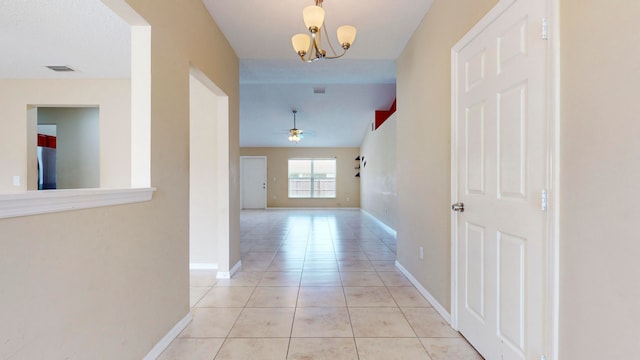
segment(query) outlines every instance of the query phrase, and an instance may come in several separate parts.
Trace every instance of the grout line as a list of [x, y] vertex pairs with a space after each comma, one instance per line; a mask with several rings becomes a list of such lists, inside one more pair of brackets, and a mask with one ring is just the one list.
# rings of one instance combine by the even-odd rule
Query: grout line
[[[302, 280], [305, 275], [318, 274], [328, 272], [338, 274], [339, 284], [329, 286], [341, 289], [345, 306], [314, 306], [325, 308], [345, 308], [352, 334], [348, 339], [352, 339], [358, 360], [360, 356], [350, 312], [351, 308], [398, 308], [416, 337], [421, 344], [430, 358], [432, 356], [421, 341], [402, 308], [391, 291], [396, 283], [392, 280], [387, 284], [379, 274], [386, 272], [399, 272], [394, 268], [386, 271], [374, 265], [374, 261], [379, 262], [383, 261], [394, 262], [394, 260], [386, 260], [391, 253], [395, 254], [397, 243], [380, 234], [375, 224], [361, 217], [349, 218], [340, 216], [332, 222], [329, 217], [332, 212], [311, 213], [303, 212], [307, 220], [297, 224], [290, 214], [300, 214], [294, 211], [268, 212], [269, 216], [261, 217], [252, 227], [250, 222], [241, 220], [241, 240], [241, 246], [246, 246], [250, 249], [259, 244], [257, 250], [276, 248], [271, 251], [241, 251], [243, 263], [255, 266], [254, 260], [261, 261], [258, 257], [248, 261], [244, 258], [252, 253], [271, 254], [268, 265], [254, 272], [259, 272], [260, 276], [249, 297], [224, 340], [223, 344], [215, 355], [216, 357], [228, 339], [229, 335], [259, 287], [263, 279], [267, 272], [294, 272], [299, 274], [296, 297], [286, 353], [288, 357], [291, 349], [296, 316], [300, 307]], [[354, 286], [363, 288], [384, 287], [396, 306], [368, 307], [349, 306], [344, 279], [346, 273], [373, 273], [382, 282], [382, 286]], [[286, 250], [294, 249], [291, 253], [297, 254], [297, 247], [303, 248], [303, 254], [300, 259], [295, 254], [292, 261], [302, 261], [302, 269], [270, 268], [274, 266], [287, 266], [288, 256]], [[335, 262], [337, 268], [326, 269], [306, 268], [313, 261]], [[343, 264], [350, 264], [357, 269], [359, 265], [368, 264], [371, 269], [345, 270]], [[313, 236], [315, 230], [323, 231], [328, 228], [328, 236], [317, 237]], [[320, 288], [327, 286], [315, 282], [304, 286]], [[314, 254], [330, 255], [331, 258], [316, 258]], [[284, 337], [260, 337], [267, 339], [284, 339]], [[210, 292], [211, 286], [196, 304]], [[380, 338], [397, 339], [398, 337], [389, 336]], [[304, 232], [304, 236], [300, 236], [298, 228]], [[403, 286], [415, 288], [412, 283]], [[237, 339], [257, 339], [251, 337]], [[324, 249], [323, 244], [332, 250]], [[382, 268], [385, 263], [379, 263]], [[341, 253], [339, 261], [338, 253]]]

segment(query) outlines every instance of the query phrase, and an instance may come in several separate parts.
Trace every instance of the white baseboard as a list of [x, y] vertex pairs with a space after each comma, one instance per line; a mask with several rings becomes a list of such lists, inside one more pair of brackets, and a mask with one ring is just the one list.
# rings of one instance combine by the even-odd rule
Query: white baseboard
[[266, 210], [276, 210], [274, 211], [281, 210], [358, 210], [361, 208], [357, 207], [267, 207]]
[[154, 360], [158, 358], [162, 353], [170, 344], [187, 326], [192, 320], [192, 315], [189, 311], [186, 316], [177, 323], [147, 354], [142, 360]]
[[222, 272], [218, 271], [216, 275], [217, 280], [218, 279], [230, 279], [241, 267], [241, 260], [239, 260], [232, 268], [229, 272]]
[[217, 270], [218, 268], [218, 264], [212, 263], [190, 263], [190, 269], [193, 270]]
[[397, 231], [386, 224], [370, 213], [363, 209], [359, 210], [368, 216], [375, 221], [388, 232], [392, 234], [393, 236], [397, 237]]
[[417, 281], [413, 275], [396, 260], [395, 265], [409, 280], [433, 307], [444, 319], [447, 323], [451, 325], [451, 316], [441, 304]]

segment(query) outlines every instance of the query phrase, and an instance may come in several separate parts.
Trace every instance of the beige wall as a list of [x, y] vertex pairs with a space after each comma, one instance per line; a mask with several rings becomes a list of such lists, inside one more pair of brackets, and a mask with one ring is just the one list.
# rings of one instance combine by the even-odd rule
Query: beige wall
[[396, 229], [397, 198], [396, 187], [396, 129], [397, 117], [395, 113], [377, 129], [366, 133], [361, 146], [361, 155], [367, 163], [366, 167], [362, 162], [360, 171], [361, 175], [361, 208], [369, 213], [390, 227]]
[[[397, 218], [398, 260], [437, 300], [445, 309], [450, 310], [450, 97], [450, 50], [458, 40], [496, 4], [498, 0], [436, 0], [397, 61], [397, 133], [402, 135], [402, 140], [397, 143], [397, 187], [398, 209]], [[425, 246], [424, 260], [418, 260], [418, 246]]]
[[[238, 59], [200, 1], [144, 0], [127, 0], [152, 25], [151, 156], [151, 182], [157, 189], [151, 202], [0, 220], [0, 286], [2, 290], [0, 358], [25, 359], [51, 358], [98, 359], [141, 359], [189, 310], [189, 253], [188, 249], [189, 179], [189, 69], [192, 62], [229, 96], [230, 130], [231, 193], [229, 200], [231, 215], [230, 226], [231, 264], [239, 260], [238, 159]], [[12, 159], [0, 162], [3, 175], [5, 166], [20, 166]], [[22, 151], [20, 147], [3, 146], [0, 153]], [[4, 99], [8, 92], [3, 81], [0, 99]]]
[[640, 208], [637, 203], [640, 198], [640, 123], [638, 107], [640, 92], [640, 2], [628, 0], [598, 1], [561, 0], [561, 149], [560, 298], [560, 359], [638, 359], [640, 336], [640, 288], [639, 237], [636, 227], [640, 219]]
[[[35, 108], [28, 110], [28, 105], [57, 106], [100, 106], [100, 183], [102, 187], [130, 187], [131, 170], [130, 149], [131, 94], [130, 89], [130, 81], [126, 79], [104, 80], [95, 80], [91, 79], [75, 80], [0, 79], [0, 128], [4, 137], [0, 144], [0, 193], [15, 193], [27, 190], [27, 174], [30, 173], [30, 188], [37, 188], [37, 172], [28, 171], [27, 164], [36, 164], [36, 113]], [[22, 186], [14, 187], [11, 180], [14, 175], [19, 175], [22, 179]], [[28, 113], [32, 114], [30, 124], [27, 120]]]
[[56, 137], [57, 142], [56, 155], [56, 189], [89, 188], [100, 188], [100, 129], [99, 108], [95, 107], [77, 108], [63, 107], [59, 108], [41, 107], [37, 109], [38, 115], [38, 124], [45, 124], [56, 125], [57, 132]]
[[[286, 148], [240, 148], [240, 156], [267, 156], [267, 207], [360, 207], [360, 180], [354, 176], [359, 171], [354, 169], [359, 163], [354, 159], [359, 155], [359, 148], [317, 148], [290, 147]], [[288, 158], [336, 158], [337, 170], [337, 182], [336, 186], [337, 197], [333, 199], [288, 199]]]

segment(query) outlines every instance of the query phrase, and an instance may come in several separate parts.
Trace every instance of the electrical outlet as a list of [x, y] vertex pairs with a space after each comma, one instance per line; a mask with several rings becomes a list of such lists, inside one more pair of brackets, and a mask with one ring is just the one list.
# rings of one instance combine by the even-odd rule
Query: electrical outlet
[[346, 201], [349, 202], [350, 200], [349, 196], [348, 198], [347, 196]]
[[419, 248], [419, 256], [420, 260], [423, 260], [424, 258], [424, 249], [421, 245]]
[[16, 175], [17, 176], [13, 176], [13, 186], [20, 186], [21, 181], [20, 180], [20, 176]]

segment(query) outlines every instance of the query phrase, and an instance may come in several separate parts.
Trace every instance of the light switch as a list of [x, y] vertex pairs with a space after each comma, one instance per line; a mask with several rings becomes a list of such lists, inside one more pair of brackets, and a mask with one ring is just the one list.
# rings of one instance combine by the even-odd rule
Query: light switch
[[20, 176], [19, 176], [15, 175], [17, 176], [13, 176], [13, 186], [20, 186]]

